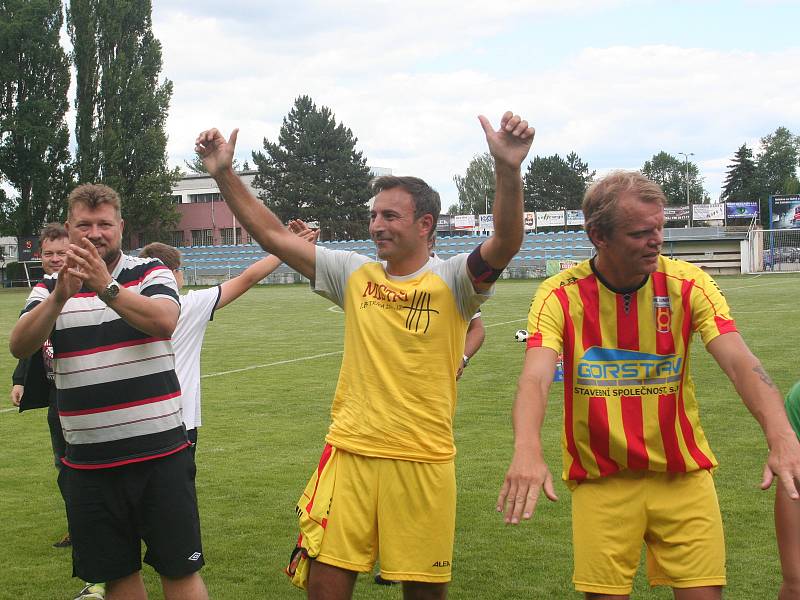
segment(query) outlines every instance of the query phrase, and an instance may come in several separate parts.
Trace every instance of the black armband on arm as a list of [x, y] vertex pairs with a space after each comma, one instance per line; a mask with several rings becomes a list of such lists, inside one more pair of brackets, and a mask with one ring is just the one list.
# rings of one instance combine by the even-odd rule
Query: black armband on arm
[[504, 269], [495, 269], [485, 261], [480, 252], [482, 244], [479, 244], [469, 255], [467, 261], [468, 268], [473, 278], [473, 283], [494, 283], [500, 276]]

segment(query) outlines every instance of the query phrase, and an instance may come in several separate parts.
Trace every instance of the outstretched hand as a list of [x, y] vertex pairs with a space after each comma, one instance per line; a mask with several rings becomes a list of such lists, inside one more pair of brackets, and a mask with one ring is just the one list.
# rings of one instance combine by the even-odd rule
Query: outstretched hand
[[763, 467], [761, 489], [768, 489], [772, 484], [773, 480], [777, 479], [779, 483], [784, 489], [789, 498], [796, 501], [800, 500], [800, 493], [797, 488], [800, 481], [800, 446], [796, 436], [793, 434], [780, 439], [779, 443], [774, 443], [770, 450], [766, 463]]
[[496, 165], [503, 165], [509, 168], [518, 169], [530, 150], [535, 134], [535, 129], [519, 116], [508, 111], [502, 116], [499, 129], [495, 131], [487, 118], [483, 115], [479, 115], [479, 120], [486, 136], [487, 143]]
[[504, 521], [508, 524], [519, 524], [521, 520], [527, 520], [531, 518], [534, 512], [541, 492], [551, 501], [557, 501], [557, 497], [554, 487], [552, 477], [544, 461], [524, 452], [515, 452], [512, 462], [507, 473], [496, 503], [496, 512], [504, 512]]
[[319, 236], [319, 229], [313, 229], [309, 228], [306, 222], [300, 219], [294, 219], [289, 222], [288, 227], [291, 232], [303, 239], [315, 244]]
[[227, 141], [218, 129], [214, 128], [201, 132], [196, 139], [195, 148], [196, 153], [200, 156], [207, 171], [213, 177], [228, 169], [232, 169], [233, 159], [238, 132], [238, 128], [234, 129]]

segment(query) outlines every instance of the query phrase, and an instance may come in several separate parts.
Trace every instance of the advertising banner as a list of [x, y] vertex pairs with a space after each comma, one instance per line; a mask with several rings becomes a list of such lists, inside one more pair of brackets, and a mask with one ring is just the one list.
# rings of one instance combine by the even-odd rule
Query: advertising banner
[[664, 212], [666, 221], [689, 221], [689, 206], [668, 206], [664, 208]]
[[584, 225], [585, 221], [583, 213], [581, 210], [566, 210], [566, 226], [580, 226]]
[[759, 206], [757, 202], [726, 202], [726, 215], [727, 219], [738, 219], [738, 218], [751, 220], [759, 215]]
[[791, 196], [775, 196], [772, 200], [772, 228], [776, 229], [795, 228], [800, 228], [800, 195], [795, 195]]
[[536, 222], [538, 227], [563, 227], [565, 224], [565, 215], [564, 211], [536, 211]]
[[536, 226], [535, 216], [535, 212], [524, 212], [523, 215], [524, 224], [524, 228], [526, 231], [530, 230], [534, 230]]
[[566, 260], [568, 259], [560, 260], [548, 259], [546, 262], [546, 276], [550, 277], [560, 273], [578, 264], [578, 262], [574, 260]]
[[479, 229], [483, 231], [494, 231], [493, 218], [493, 214], [479, 214]]
[[454, 229], [459, 230], [470, 230], [474, 228], [475, 224], [475, 216], [471, 214], [469, 215], [455, 215], [453, 221]]
[[694, 221], [701, 221], [724, 220], [725, 214], [725, 206], [721, 202], [716, 204], [696, 204], [692, 206], [692, 215]]
[[21, 262], [37, 261], [41, 259], [39, 243], [39, 238], [31, 236], [20, 236], [18, 239], [18, 261]]
[[452, 227], [451, 228], [452, 222], [452, 215], [440, 215], [437, 221], [436, 231], [449, 231]]

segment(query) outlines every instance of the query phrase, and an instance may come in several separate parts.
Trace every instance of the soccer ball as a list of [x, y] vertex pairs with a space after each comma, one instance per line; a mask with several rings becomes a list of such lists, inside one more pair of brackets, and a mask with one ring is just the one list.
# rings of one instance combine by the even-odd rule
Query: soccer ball
[[523, 329], [519, 330], [517, 330], [514, 335], [514, 339], [518, 342], [526, 342], [528, 338], [528, 331]]

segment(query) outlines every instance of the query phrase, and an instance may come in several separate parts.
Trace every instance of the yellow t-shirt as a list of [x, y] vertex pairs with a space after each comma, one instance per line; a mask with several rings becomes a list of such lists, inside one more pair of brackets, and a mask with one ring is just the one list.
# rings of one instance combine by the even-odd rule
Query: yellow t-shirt
[[428, 462], [448, 462], [455, 456], [452, 425], [456, 402], [456, 372], [462, 358], [466, 331], [469, 321], [477, 308], [491, 293], [479, 294], [474, 289], [466, 267], [466, 253], [444, 261], [432, 259], [416, 273], [401, 277], [388, 276], [382, 264], [354, 252], [336, 251], [317, 247], [314, 290], [343, 308], [345, 315], [344, 355], [332, 408], [332, 422], [325, 441], [336, 447], [360, 455]]
[[602, 477], [623, 469], [679, 472], [713, 468], [717, 463], [702, 429], [689, 364], [692, 333], [699, 332], [705, 345], [723, 333], [737, 331], [724, 296], [711, 277], [691, 264], [661, 256], [657, 268], [638, 289], [625, 293], [611, 290], [594, 271], [589, 260], [546, 280], [538, 289], [530, 308], [528, 347], [547, 347], [564, 354], [564, 431], [562, 436], [564, 480], [574, 481]]

